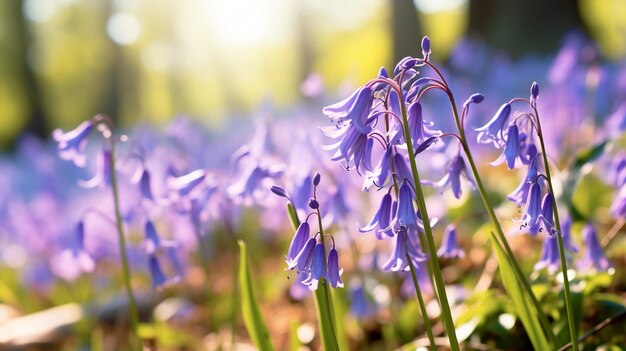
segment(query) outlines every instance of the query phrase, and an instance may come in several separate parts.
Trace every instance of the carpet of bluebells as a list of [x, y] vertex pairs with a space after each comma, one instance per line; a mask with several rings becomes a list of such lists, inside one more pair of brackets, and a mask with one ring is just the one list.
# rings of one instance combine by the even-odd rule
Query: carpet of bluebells
[[412, 56], [372, 74], [370, 82], [336, 92], [325, 91], [319, 77], [312, 75], [301, 87], [307, 101], [280, 112], [267, 104], [251, 115], [233, 117], [223, 131], [209, 131], [196, 122], [180, 117], [161, 128], [144, 125], [121, 131], [104, 115], [93, 116], [71, 130], [55, 130], [48, 142], [23, 135], [14, 153], [0, 159], [0, 349], [160, 350], [307, 349], [376, 350], [425, 349], [512, 350], [547, 349], [626, 350], [626, 241], [622, 236], [626, 214], [626, 64], [602, 62], [594, 45], [571, 35], [555, 57], [511, 60], [474, 41], [463, 41], [445, 66], [431, 60], [427, 37]]

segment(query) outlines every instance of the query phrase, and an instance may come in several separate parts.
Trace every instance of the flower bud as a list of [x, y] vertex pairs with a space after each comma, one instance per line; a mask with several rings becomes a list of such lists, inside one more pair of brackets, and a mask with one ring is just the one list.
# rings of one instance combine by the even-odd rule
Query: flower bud
[[310, 199], [309, 200], [308, 205], [310, 208], [315, 210], [319, 208], [319, 204], [317, 200], [313, 198], [312, 198]]
[[271, 191], [275, 194], [282, 197], [289, 198], [288, 194], [287, 194], [286, 190], [279, 186], [274, 185], [274, 186], [271, 187]]
[[430, 53], [431, 52], [430, 47], [430, 39], [426, 36], [424, 36], [421, 43], [422, 53], [424, 57], [427, 57]]
[[536, 100], [538, 96], [539, 92], [539, 87], [537, 82], [533, 82], [530, 89], [531, 94], [531, 98], [532, 100]]
[[318, 172], [316, 172], [313, 178], [313, 184], [314, 186], [318, 186], [320, 184], [321, 178], [321, 174]]

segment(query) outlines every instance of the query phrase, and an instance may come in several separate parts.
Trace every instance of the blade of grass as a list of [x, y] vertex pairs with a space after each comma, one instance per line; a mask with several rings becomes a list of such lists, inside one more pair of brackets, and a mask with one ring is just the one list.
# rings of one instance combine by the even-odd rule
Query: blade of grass
[[244, 321], [249, 334], [256, 346], [262, 351], [269, 350], [274, 350], [270, 340], [269, 334], [259, 307], [254, 290], [252, 279], [248, 262], [246, 246], [245, 241], [239, 240], [238, 243], [240, 250], [239, 281], [241, 292], [241, 308]]
[[508, 257], [497, 240], [495, 235], [492, 231], [491, 236], [494, 249], [499, 263], [500, 273], [505, 289], [512, 301], [517, 315], [520, 319], [524, 327], [535, 350], [546, 350], [555, 349], [554, 345], [550, 345], [542, 329], [536, 313], [531, 307], [528, 297], [525, 296], [523, 288], [518, 281], [516, 277]]

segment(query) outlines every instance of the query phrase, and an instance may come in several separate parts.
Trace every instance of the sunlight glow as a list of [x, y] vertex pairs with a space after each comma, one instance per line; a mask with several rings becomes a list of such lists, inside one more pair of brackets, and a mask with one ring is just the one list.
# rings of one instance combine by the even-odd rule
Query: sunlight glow
[[256, 44], [263, 44], [280, 45], [289, 40], [292, 32], [290, 24], [285, 13], [288, 9], [288, 2], [281, 0], [258, 1], [252, 0], [206, 0], [203, 9], [205, 17], [213, 33], [222, 44], [233, 47], [244, 47]]

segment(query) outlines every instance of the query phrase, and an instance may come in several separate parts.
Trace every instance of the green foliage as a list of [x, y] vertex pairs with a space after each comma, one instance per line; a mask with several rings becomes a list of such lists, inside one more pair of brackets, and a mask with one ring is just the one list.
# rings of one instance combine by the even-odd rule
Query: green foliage
[[516, 313], [518, 317], [521, 321], [533, 345], [536, 350], [549, 350], [555, 348], [550, 346], [548, 341], [544, 333], [541, 328], [536, 312], [531, 308], [531, 304], [528, 298], [523, 294], [523, 288], [518, 281], [515, 275], [509, 259], [492, 232], [492, 242], [499, 263], [500, 273], [503, 283], [508, 295], [511, 299]]
[[248, 262], [246, 246], [244, 241], [240, 240], [238, 242], [240, 249], [239, 282], [241, 289], [241, 308], [245, 324], [250, 336], [257, 347], [261, 350], [274, 350], [270, 340], [269, 334], [264, 322], [254, 290], [252, 279]]

